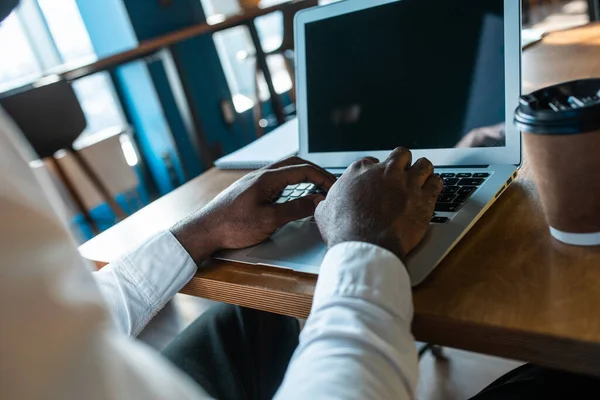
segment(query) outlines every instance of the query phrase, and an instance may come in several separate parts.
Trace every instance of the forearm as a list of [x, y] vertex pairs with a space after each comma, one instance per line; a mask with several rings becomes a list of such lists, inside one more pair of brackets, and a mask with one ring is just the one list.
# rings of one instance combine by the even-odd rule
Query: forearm
[[110, 264], [94, 275], [104, 297], [113, 318], [119, 330], [131, 336], [137, 336], [147, 324], [165, 305], [177, 293], [186, 285], [196, 272], [197, 266], [186, 251], [170, 232], [166, 231], [157, 235], [129, 254]]
[[309, 398], [326, 394], [335, 399], [379, 398], [414, 399], [418, 373], [417, 355], [410, 329], [412, 317], [412, 303], [409, 277], [402, 264], [393, 254], [371, 245], [351, 243], [335, 247], [327, 256], [322, 267], [312, 312], [301, 335], [300, 343], [279, 393], [278, 398]]

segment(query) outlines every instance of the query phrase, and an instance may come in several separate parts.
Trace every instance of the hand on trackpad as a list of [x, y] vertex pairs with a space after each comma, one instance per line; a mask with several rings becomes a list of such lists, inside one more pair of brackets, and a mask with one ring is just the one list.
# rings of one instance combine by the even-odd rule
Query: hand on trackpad
[[288, 224], [274, 234], [271, 238], [255, 248], [247, 255], [251, 257], [270, 260], [287, 262], [295, 264], [305, 265], [320, 266], [321, 263], [327, 251], [327, 247], [322, 239], [317, 224], [306, 220], [293, 222]]

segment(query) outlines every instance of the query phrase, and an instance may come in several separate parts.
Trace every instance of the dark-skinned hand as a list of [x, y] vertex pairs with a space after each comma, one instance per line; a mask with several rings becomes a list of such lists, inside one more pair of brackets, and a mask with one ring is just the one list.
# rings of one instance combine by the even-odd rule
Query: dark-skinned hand
[[390, 250], [402, 259], [422, 241], [428, 229], [434, 210], [436, 201], [443, 187], [442, 179], [438, 175], [434, 175], [434, 168], [431, 162], [426, 159], [420, 159], [412, 166], [412, 152], [403, 148], [398, 148], [383, 162], [373, 158], [366, 158], [354, 163], [338, 181], [329, 192], [326, 200], [320, 203], [315, 214], [315, 218], [324, 239], [329, 247], [348, 241], [357, 241], [371, 243]]
[[242, 249], [258, 244], [267, 239], [277, 230], [289, 222], [312, 216], [318, 204], [325, 199], [319, 193], [282, 204], [273, 204], [281, 192], [289, 185], [309, 182], [328, 191], [335, 182], [335, 177], [320, 167], [299, 158], [294, 157], [246, 175], [222, 193], [209, 204], [172, 228], [171, 231], [198, 265], [216, 251], [227, 249]]

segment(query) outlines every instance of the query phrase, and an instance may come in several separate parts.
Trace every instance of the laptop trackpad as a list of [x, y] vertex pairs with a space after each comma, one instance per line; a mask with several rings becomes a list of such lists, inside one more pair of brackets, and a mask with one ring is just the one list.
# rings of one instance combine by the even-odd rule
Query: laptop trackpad
[[318, 267], [321, 263], [327, 252], [327, 247], [322, 239], [316, 223], [307, 220], [290, 223], [283, 227], [268, 240], [255, 248], [248, 255], [249, 257], [283, 262], [300, 265], [306, 265]]

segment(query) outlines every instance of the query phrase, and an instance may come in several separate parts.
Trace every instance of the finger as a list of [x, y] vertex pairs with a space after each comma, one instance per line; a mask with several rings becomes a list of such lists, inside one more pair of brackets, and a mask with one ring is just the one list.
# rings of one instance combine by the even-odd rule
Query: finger
[[434, 200], [438, 198], [441, 193], [443, 189], [444, 183], [443, 185], [443, 180], [440, 175], [434, 174], [429, 176], [429, 177], [426, 181], [423, 186], [423, 190], [426, 194], [430, 194]]
[[421, 158], [408, 170], [412, 178], [416, 181], [418, 185], [422, 187], [426, 182], [434, 173], [434, 166], [429, 160], [425, 158]]
[[328, 174], [322, 169], [309, 164], [297, 165], [270, 170], [264, 173], [264, 179], [268, 180], [269, 183], [274, 185], [279, 189], [283, 190], [287, 186], [300, 183], [309, 182], [327, 191], [332, 187], [335, 182], [335, 178]]
[[376, 164], [380, 162], [377, 158], [371, 157], [365, 157], [363, 158], [358, 160], [353, 163], [349, 168], [349, 170], [355, 170], [359, 171], [366, 167]]
[[294, 156], [279, 161], [269, 165], [268, 166], [264, 168], [269, 170], [276, 169], [288, 166], [296, 165], [300, 165], [310, 163], [307, 161], [303, 161], [300, 157]]
[[373, 164], [374, 163], [379, 163], [380, 161], [380, 160], [374, 157], [366, 157], [359, 161]]
[[278, 204], [274, 205], [276, 212], [276, 219], [278, 224], [282, 226], [290, 222], [313, 216], [318, 205], [326, 198], [322, 195], [314, 194], [282, 204]]
[[407, 148], [399, 147], [394, 150], [390, 155], [385, 162], [388, 166], [399, 169], [406, 170], [411, 166], [412, 162], [412, 153]]
[[335, 176], [329, 172], [317, 165], [311, 162], [295, 156], [280, 161], [272, 164], [264, 168], [267, 170], [272, 170], [276, 169], [290, 166], [303, 165], [310, 165], [316, 168], [321, 170], [335, 180]]

